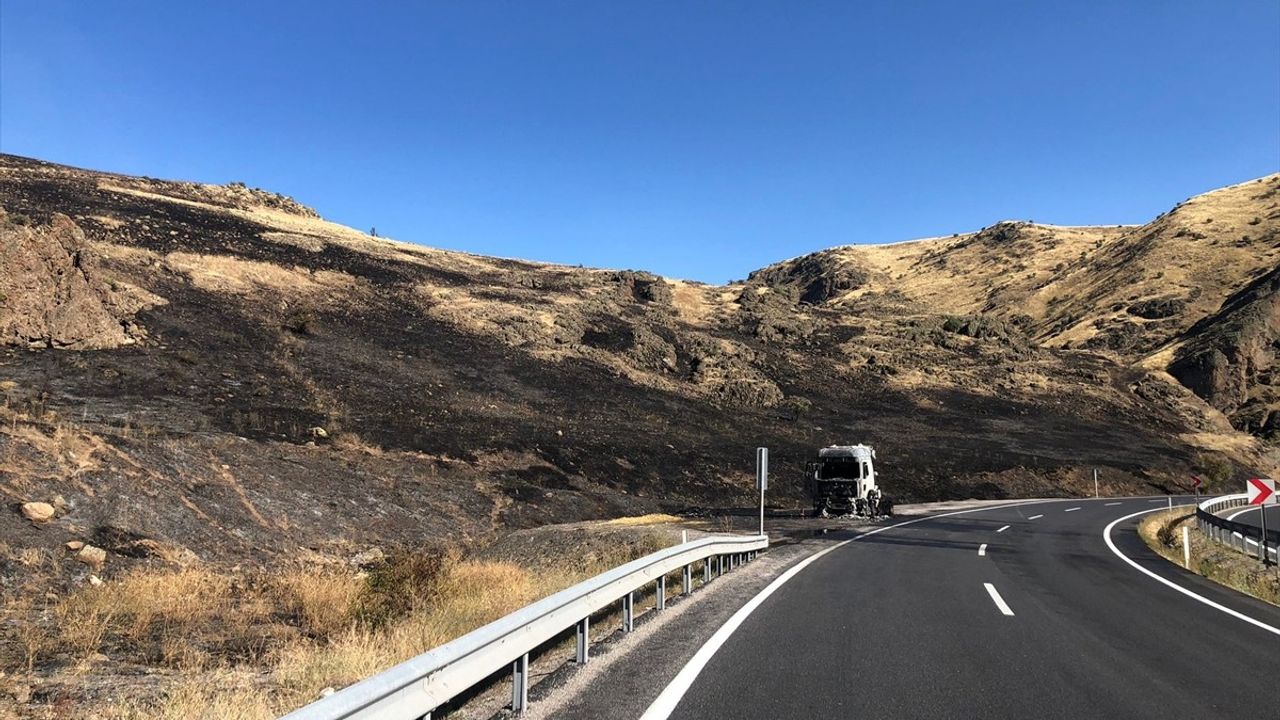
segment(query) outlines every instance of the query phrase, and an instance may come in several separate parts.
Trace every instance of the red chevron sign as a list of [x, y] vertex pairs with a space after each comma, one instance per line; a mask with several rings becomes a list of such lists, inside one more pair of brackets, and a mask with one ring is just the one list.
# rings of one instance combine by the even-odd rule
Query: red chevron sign
[[1268, 504], [1276, 504], [1278, 499], [1276, 492], [1276, 485], [1274, 480], [1254, 478], [1247, 481], [1246, 489], [1248, 494], [1248, 504], [1255, 505]]

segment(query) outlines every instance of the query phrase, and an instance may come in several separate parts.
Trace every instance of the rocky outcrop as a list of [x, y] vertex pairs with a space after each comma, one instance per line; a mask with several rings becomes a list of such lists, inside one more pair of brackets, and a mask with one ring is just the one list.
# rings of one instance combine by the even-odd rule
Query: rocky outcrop
[[97, 262], [80, 228], [67, 215], [55, 214], [47, 226], [33, 227], [25, 217], [7, 215], [0, 211], [0, 344], [50, 348], [87, 349], [111, 348], [134, 343], [145, 334], [132, 319], [133, 313], [148, 303], [126, 289], [100, 277]]
[[1256, 280], [1229, 299], [1218, 313], [1199, 322], [1185, 334], [1186, 341], [1168, 371], [1184, 385], [1230, 417], [1235, 427], [1266, 437], [1280, 435], [1280, 364], [1276, 361], [1280, 353], [1280, 268], [1276, 268]]
[[623, 298], [644, 303], [651, 303], [659, 305], [670, 305], [672, 300], [672, 291], [668, 282], [661, 277], [648, 272], [638, 271], [620, 271], [612, 274], [612, 280], [619, 285]]
[[774, 289], [793, 292], [800, 303], [815, 305], [833, 299], [846, 292], [862, 286], [867, 280], [867, 275], [863, 270], [845, 262], [834, 251], [823, 251], [768, 267], [753, 273], [748, 277], [749, 281], [767, 286]]

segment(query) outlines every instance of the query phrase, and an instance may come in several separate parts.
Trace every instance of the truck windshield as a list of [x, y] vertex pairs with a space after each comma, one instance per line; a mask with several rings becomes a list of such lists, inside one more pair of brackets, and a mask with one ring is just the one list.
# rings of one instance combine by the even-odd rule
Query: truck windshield
[[818, 478], [823, 480], [836, 479], [847, 479], [856, 480], [862, 478], [862, 464], [857, 458], [824, 458], [821, 462], [818, 469]]

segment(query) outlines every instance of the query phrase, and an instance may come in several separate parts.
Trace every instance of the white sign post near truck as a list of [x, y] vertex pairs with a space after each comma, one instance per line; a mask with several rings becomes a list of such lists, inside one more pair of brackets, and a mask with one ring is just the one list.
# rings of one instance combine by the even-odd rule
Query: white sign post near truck
[[768, 485], [768, 449], [764, 447], [759, 447], [756, 452], [757, 468], [757, 486], [760, 498], [759, 517], [759, 534], [764, 536], [764, 503], [765, 491]]

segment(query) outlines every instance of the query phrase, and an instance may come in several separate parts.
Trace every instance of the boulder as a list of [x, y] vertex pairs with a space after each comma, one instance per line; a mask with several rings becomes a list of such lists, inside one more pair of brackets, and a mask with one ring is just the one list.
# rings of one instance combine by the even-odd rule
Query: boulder
[[21, 507], [21, 513], [28, 519], [34, 522], [45, 522], [51, 520], [55, 514], [55, 509], [52, 504], [41, 502], [26, 502]]
[[106, 550], [92, 545], [84, 545], [78, 552], [76, 556], [78, 561], [91, 567], [101, 567], [105, 562], [107, 558]]

